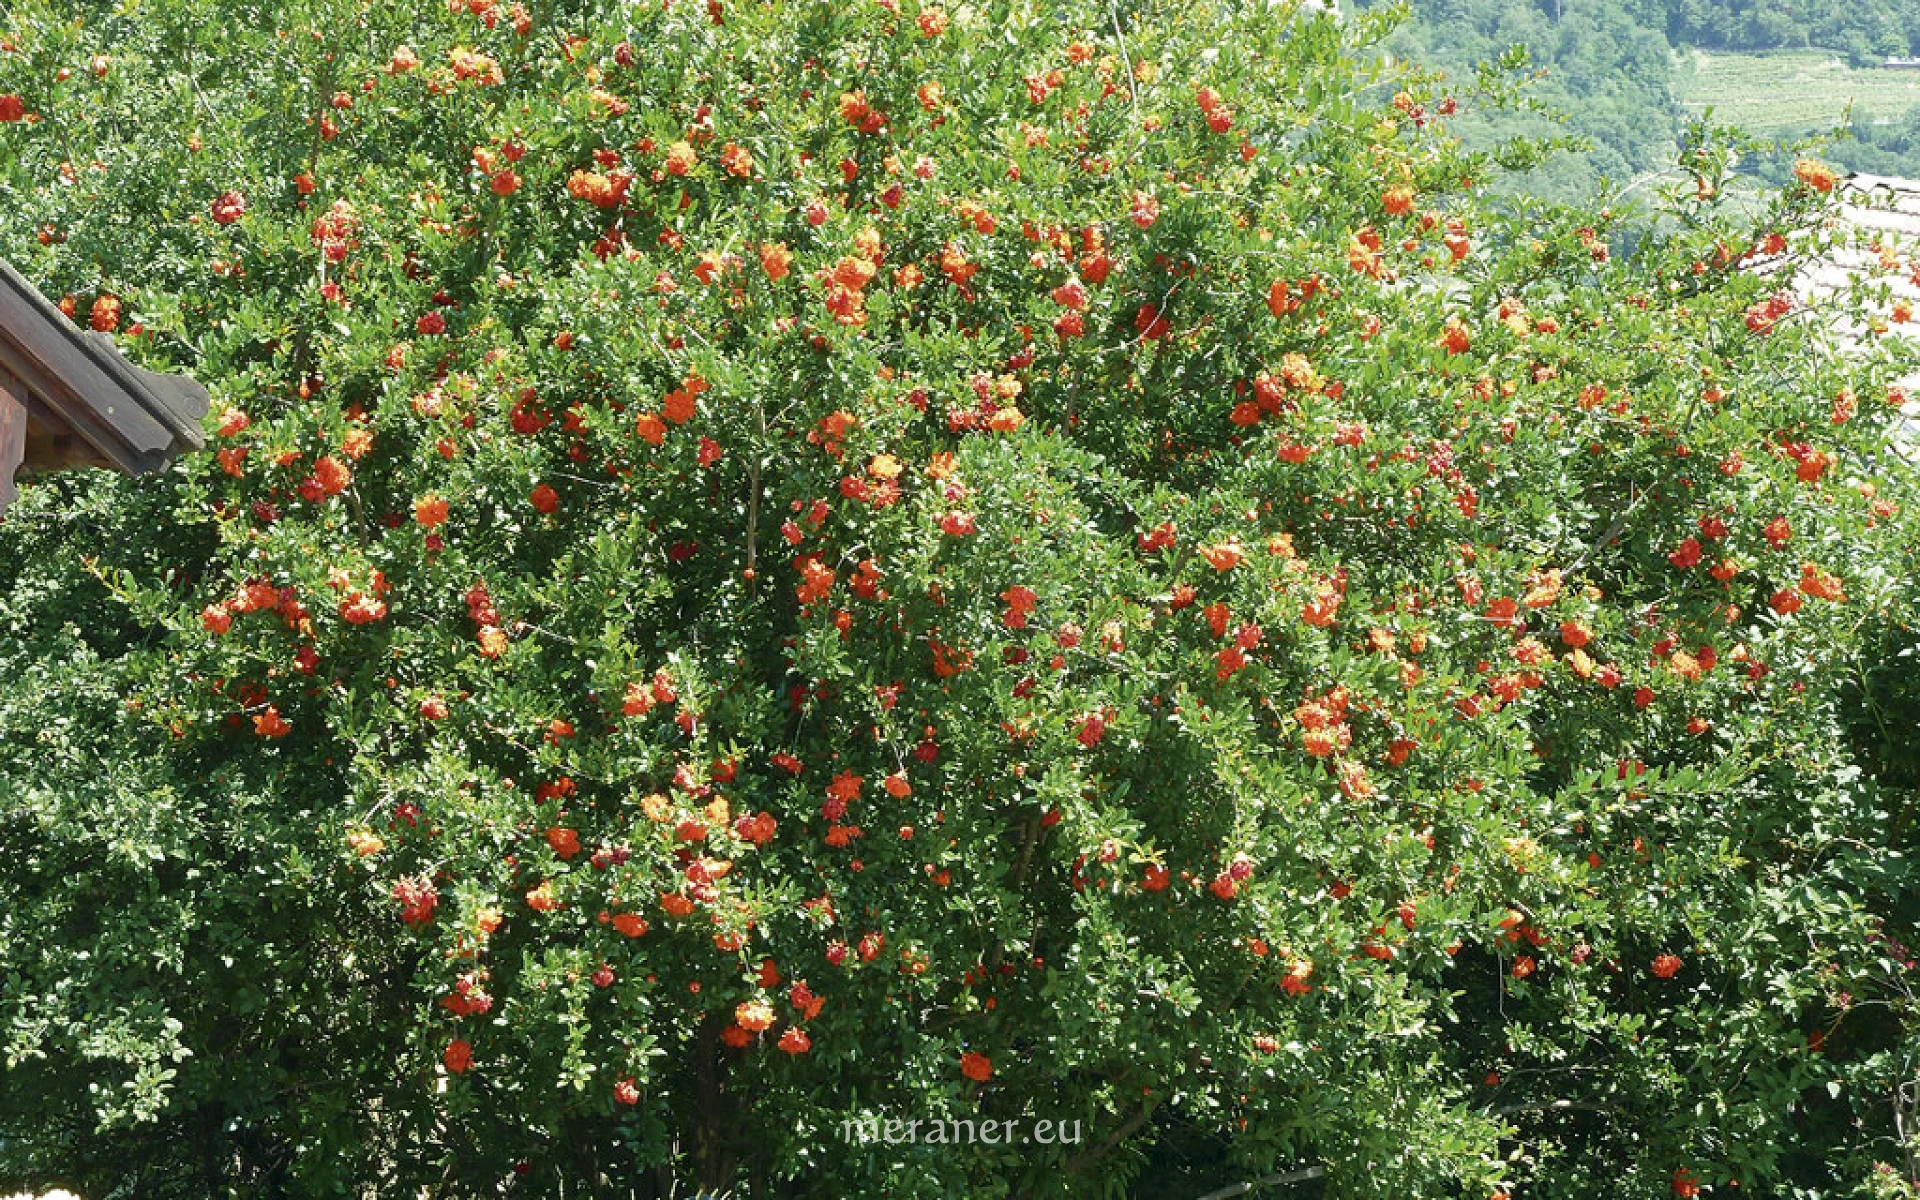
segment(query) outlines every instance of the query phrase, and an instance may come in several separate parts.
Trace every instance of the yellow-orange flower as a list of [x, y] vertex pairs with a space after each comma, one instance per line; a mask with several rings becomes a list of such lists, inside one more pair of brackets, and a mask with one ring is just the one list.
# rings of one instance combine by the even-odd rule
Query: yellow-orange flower
[[1830, 166], [1816, 160], [1803, 158], [1795, 162], [1794, 177], [1821, 194], [1831, 193], [1839, 180], [1837, 174]]

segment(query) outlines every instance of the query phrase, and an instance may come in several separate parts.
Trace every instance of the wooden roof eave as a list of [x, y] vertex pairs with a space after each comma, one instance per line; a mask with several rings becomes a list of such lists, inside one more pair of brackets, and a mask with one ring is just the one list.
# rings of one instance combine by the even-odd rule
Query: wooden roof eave
[[13, 375], [49, 414], [72, 429], [112, 465], [132, 475], [162, 470], [177, 455], [205, 445], [200, 423], [211, 403], [207, 391], [191, 379], [145, 371], [124, 360], [108, 335], [83, 332], [4, 261], [0, 259], [0, 368]]

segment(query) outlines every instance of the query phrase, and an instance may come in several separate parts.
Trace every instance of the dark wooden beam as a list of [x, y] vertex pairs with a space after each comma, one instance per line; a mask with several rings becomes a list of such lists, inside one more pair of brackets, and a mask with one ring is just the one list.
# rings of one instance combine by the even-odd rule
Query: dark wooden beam
[[116, 464], [71, 428], [29, 398], [26, 408], [27, 414], [24, 461], [19, 474], [26, 476], [79, 468], [115, 469]]
[[[5, 262], [0, 260], [0, 367], [15, 376], [52, 428], [77, 435], [105, 463], [133, 475], [161, 469], [178, 454], [204, 444], [199, 423], [208, 406], [207, 392], [193, 380], [147, 372], [126, 361], [106, 335], [83, 332]], [[89, 463], [86, 456], [58, 448], [44, 452], [52, 463]]]
[[13, 477], [22, 465], [25, 457], [28, 414], [24, 399], [17, 390], [17, 381], [7, 372], [0, 370], [0, 515], [18, 495]]

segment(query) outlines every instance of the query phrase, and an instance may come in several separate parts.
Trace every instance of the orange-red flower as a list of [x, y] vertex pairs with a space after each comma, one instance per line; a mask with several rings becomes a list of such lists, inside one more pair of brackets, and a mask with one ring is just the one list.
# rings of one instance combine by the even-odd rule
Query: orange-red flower
[[784, 243], [771, 243], [761, 246], [759, 254], [761, 265], [769, 280], [777, 282], [788, 275], [793, 258], [792, 253]]
[[735, 1008], [735, 1020], [740, 1027], [752, 1033], [758, 1033], [770, 1027], [774, 1019], [774, 1012], [769, 1004], [761, 1000], [754, 1000], [741, 1003]]
[[597, 207], [608, 209], [621, 207], [625, 200], [631, 177], [620, 173], [606, 175], [577, 169], [569, 177], [567, 187], [569, 194], [575, 198], [585, 200]]
[[236, 223], [243, 217], [248, 205], [244, 194], [230, 190], [223, 193], [212, 202], [210, 215], [216, 224], [229, 225]]
[[448, 1071], [455, 1074], [462, 1074], [470, 1070], [473, 1060], [473, 1056], [471, 1044], [463, 1039], [454, 1039], [446, 1047], [443, 1053], [443, 1063]]
[[449, 51], [449, 61], [456, 80], [469, 80], [481, 86], [495, 86], [504, 82], [504, 76], [498, 63], [488, 55], [461, 47], [455, 47]]
[[1829, 600], [1837, 603], [1845, 602], [1846, 596], [1842, 582], [1837, 576], [1812, 563], [1806, 563], [1802, 565], [1799, 589], [1806, 596]]
[[358, 625], [374, 624], [388, 615], [388, 606], [376, 596], [356, 588], [350, 590], [340, 602], [338, 610], [341, 618], [349, 624]]
[[1244, 561], [1245, 554], [1237, 538], [1230, 538], [1225, 542], [1205, 547], [1200, 552], [1207, 563], [1217, 571], [1229, 571]]
[[754, 159], [750, 152], [734, 143], [729, 142], [724, 146], [720, 156], [722, 167], [728, 174], [743, 178], [751, 178], [754, 168]]
[[524, 895], [530, 907], [539, 912], [550, 912], [560, 907], [560, 903], [554, 891], [552, 881], [544, 881]]
[[1304, 604], [1301, 613], [1303, 621], [1310, 626], [1322, 628], [1329, 626], [1335, 622], [1343, 598], [1338, 590], [1332, 586], [1322, 585], [1311, 599]]

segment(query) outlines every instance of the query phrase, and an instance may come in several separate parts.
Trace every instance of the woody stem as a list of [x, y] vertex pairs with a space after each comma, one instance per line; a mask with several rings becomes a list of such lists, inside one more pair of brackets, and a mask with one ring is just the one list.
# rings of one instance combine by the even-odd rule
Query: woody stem
[[746, 535], [747, 577], [750, 598], [757, 596], [757, 533], [762, 484], [762, 471], [761, 458], [767, 433], [764, 405], [757, 397], [753, 404], [758, 437], [749, 461], [749, 491]]

